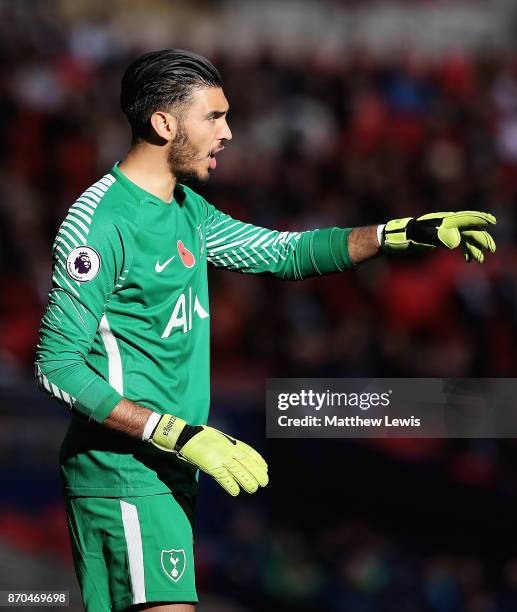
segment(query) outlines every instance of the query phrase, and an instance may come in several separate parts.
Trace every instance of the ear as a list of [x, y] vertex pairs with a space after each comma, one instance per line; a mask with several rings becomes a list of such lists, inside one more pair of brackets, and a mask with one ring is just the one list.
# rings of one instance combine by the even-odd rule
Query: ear
[[175, 117], [169, 113], [162, 111], [158, 111], [153, 113], [150, 119], [150, 122], [154, 130], [159, 137], [169, 142], [175, 139], [177, 131], [177, 121]]

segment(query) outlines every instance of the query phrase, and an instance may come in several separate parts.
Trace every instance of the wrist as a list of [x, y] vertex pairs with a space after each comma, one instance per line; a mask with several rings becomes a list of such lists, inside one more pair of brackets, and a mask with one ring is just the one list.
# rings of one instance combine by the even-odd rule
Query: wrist
[[383, 245], [383, 240], [385, 224], [381, 224], [377, 226], [377, 238], [379, 246], [380, 247], [384, 246]]

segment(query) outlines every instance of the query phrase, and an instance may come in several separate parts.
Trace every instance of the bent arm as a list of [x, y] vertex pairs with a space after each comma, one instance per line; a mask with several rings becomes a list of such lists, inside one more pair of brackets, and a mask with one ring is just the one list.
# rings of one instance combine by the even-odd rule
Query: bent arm
[[[73, 206], [59, 229], [53, 246], [52, 283], [47, 306], [41, 322], [35, 367], [38, 387], [76, 414], [112, 429], [140, 439], [148, 439], [159, 419], [160, 415], [125, 398], [121, 381], [109, 369], [106, 378], [89, 365], [87, 357], [96, 336], [110, 337], [111, 332], [105, 312], [114, 292], [128, 272], [130, 247], [115, 224], [102, 222], [89, 205], [83, 205], [78, 214], [77, 205]], [[86, 272], [81, 275], [74, 270], [83, 264]]]
[[[149, 409], [139, 405], [124, 397], [112, 410], [105, 419], [102, 424], [109, 428], [128, 435], [134, 437], [141, 439], [149, 436], [144, 436], [144, 432], [147, 424], [151, 416], [156, 413]], [[158, 421], [156, 418], [156, 425]]]
[[[53, 250], [53, 267], [52, 285], [46, 309], [40, 326], [36, 360], [36, 376], [39, 388], [74, 411], [78, 412], [89, 419], [101, 422], [122, 398], [122, 391], [113, 380], [106, 380], [87, 364], [87, 356], [97, 333], [104, 338], [110, 331], [105, 315], [107, 305], [124, 268], [124, 250], [117, 228], [113, 226], [107, 227], [97, 224], [93, 214], [90, 227], [84, 224], [81, 235], [75, 228], [74, 215], [70, 213], [58, 232]], [[76, 269], [91, 270], [81, 275], [76, 273]]]

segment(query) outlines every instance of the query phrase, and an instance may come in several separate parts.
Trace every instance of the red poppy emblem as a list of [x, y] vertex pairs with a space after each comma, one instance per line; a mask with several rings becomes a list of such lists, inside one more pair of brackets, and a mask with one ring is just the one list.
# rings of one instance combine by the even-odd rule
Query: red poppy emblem
[[196, 262], [194, 255], [186, 248], [181, 240], [178, 240], [177, 243], [178, 252], [183, 264], [188, 268], [190, 268], [194, 266]]

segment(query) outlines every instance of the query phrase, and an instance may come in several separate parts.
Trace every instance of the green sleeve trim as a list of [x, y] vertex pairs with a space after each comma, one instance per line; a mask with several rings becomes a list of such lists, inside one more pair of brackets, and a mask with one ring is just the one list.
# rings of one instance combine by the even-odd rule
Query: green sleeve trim
[[[57, 359], [43, 361], [36, 361], [41, 373], [47, 380], [49, 385], [55, 385], [60, 392], [65, 392], [75, 400], [73, 408], [91, 420], [102, 422], [116, 405], [123, 397], [104, 379], [95, 373], [80, 359], [61, 361]], [[52, 391], [51, 393], [57, 400], [61, 397]]]
[[327, 229], [316, 230], [311, 233], [309, 252], [311, 263], [316, 273], [320, 275], [342, 271], [353, 266], [348, 251], [348, 237], [353, 228], [344, 228], [332, 227]]
[[80, 392], [76, 398], [76, 407], [81, 413], [98, 422], [104, 421], [114, 408], [124, 397], [120, 394], [105, 381], [100, 378], [96, 378], [85, 389]]
[[336, 257], [339, 258], [339, 264], [345, 269], [353, 267], [355, 265], [350, 258], [348, 246], [348, 240], [353, 228], [332, 228], [331, 237], [331, 254], [337, 253]]

